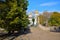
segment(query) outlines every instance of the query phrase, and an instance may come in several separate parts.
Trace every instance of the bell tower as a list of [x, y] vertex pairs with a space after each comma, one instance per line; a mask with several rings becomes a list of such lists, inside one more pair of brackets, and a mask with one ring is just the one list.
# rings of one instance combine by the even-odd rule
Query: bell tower
[[35, 16], [34, 19], [35, 19], [34, 24], [34, 25], [38, 25], [38, 20], [39, 22], [38, 17], [39, 14], [37, 10], [34, 11]]

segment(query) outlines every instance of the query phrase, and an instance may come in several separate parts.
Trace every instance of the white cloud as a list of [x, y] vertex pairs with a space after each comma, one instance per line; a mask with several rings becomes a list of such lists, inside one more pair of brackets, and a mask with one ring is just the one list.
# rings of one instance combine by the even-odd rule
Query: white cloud
[[57, 2], [49, 2], [47, 3], [43, 3], [39, 5], [41, 6], [50, 6], [57, 5], [59, 3]]
[[[59, 12], [60, 14], [60, 11], [58, 10], [49, 10], [46, 12]], [[41, 14], [45, 11], [41, 11], [40, 14]]]

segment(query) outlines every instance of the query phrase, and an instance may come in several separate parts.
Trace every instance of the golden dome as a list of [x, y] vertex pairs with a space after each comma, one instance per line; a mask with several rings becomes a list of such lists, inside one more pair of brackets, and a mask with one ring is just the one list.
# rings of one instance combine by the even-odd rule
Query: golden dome
[[34, 13], [37, 14], [38, 14], [38, 10], [35, 10]]

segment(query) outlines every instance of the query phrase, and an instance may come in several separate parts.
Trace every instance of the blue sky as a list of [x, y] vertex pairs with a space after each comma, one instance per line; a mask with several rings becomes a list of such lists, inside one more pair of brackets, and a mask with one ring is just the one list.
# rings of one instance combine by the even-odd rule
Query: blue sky
[[37, 11], [41, 12], [48, 10], [46, 11], [52, 11], [50, 12], [56, 11], [60, 12], [60, 0], [28, 0], [29, 3], [27, 12], [32, 12], [30, 11], [39, 10]]

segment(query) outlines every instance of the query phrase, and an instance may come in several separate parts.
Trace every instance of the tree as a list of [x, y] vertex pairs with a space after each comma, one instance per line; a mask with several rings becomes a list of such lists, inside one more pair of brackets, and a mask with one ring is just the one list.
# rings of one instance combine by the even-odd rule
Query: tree
[[54, 26], [60, 26], [60, 13], [56, 12], [53, 12], [53, 13], [50, 18], [49, 23], [49, 25]]
[[[29, 22], [28, 20], [28, 16], [26, 14], [27, 7], [28, 5], [28, 1], [26, 0], [5, 0], [5, 2], [0, 4], [3, 6], [0, 8], [1, 11], [0, 14], [1, 15], [0, 20], [4, 20], [3, 21], [1, 24], [1, 27], [3, 22], [3, 27], [1, 28], [3, 28], [10, 32], [12, 31], [13, 32], [15, 30], [21, 30], [23, 27], [23, 31], [25, 27], [26, 29]], [[5, 5], [5, 6], [4, 7], [4, 5]]]
[[34, 24], [35, 19], [33, 17], [32, 22], [33, 20], [33, 26]]
[[45, 21], [45, 24], [48, 28], [48, 20], [49, 20], [52, 13], [50, 12], [44, 11], [46, 12], [43, 12], [44, 17]]
[[44, 24], [45, 19], [44, 15], [40, 14], [39, 17], [39, 22], [40, 24]]

